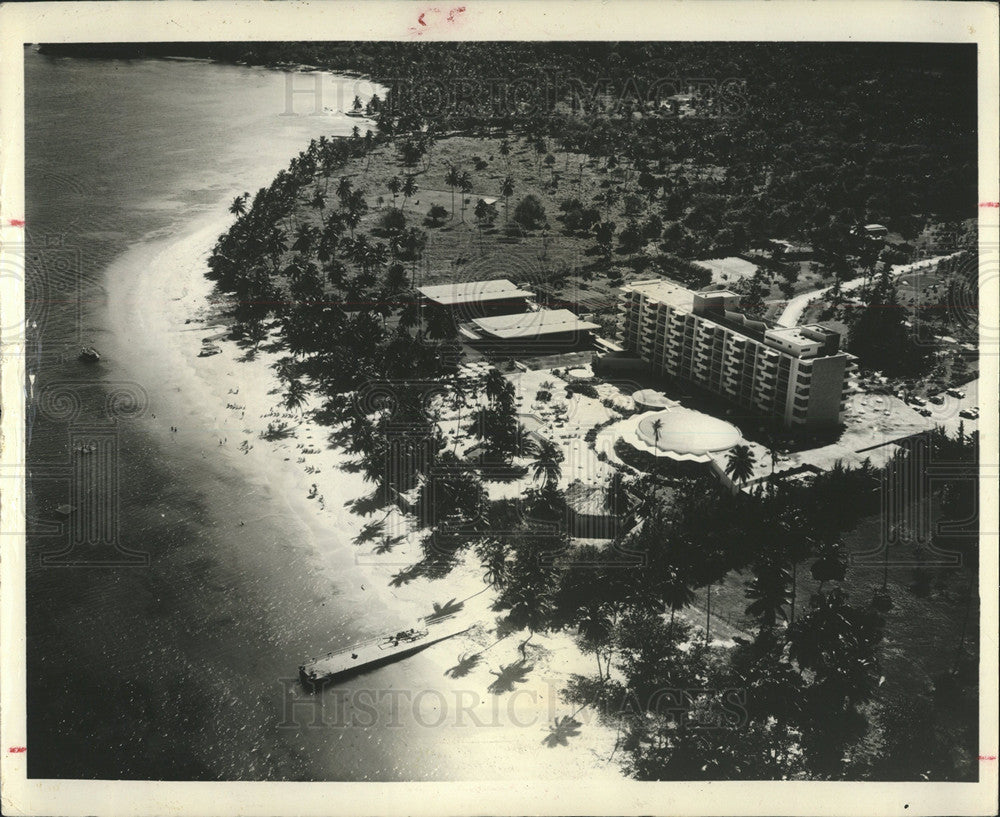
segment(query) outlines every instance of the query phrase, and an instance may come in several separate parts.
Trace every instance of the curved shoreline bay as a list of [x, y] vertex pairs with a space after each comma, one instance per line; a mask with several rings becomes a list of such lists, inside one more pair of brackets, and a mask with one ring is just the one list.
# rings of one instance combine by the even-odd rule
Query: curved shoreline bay
[[[516, 639], [494, 646], [475, 672], [459, 679], [444, 675], [461, 653], [491, 645], [494, 620], [478, 566], [466, 565], [441, 582], [418, 581], [394, 588], [389, 580], [418, 557], [407, 558], [406, 544], [380, 557], [351, 541], [367, 520], [352, 515], [343, 503], [367, 490], [359, 477], [340, 470], [341, 454], [326, 444], [327, 431], [294, 416], [295, 437], [269, 442], [259, 437], [281, 406], [270, 353], [262, 351], [251, 361], [228, 334], [204, 271], [208, 250], [232, 219], [225, 206], [236, 192], [261, 185], [309, 139], [282, 132], [270, 114], [257, 116], [255, 137], [213, 146], [194, 160], [186, 148], [160, 151], [161, 162], [176, 164], [138, 203], [127, 198], [129, 179], [141, 175], [128, 154], [147, 132], [170, 127], [165, 95], [201, 84], [211, 89], [195, 116], [237, 117], [253, 94], [225, 104], [235, 69], [204, 64], [158, 62], [158, 75], [176, 78], [133, 114], [141, 126], [101, 150], [119, 150], [121, 182], [110, 179], [106, 220], [120, 234], [121, 250], [89, 273], [97, 289], [84, 317], [86, 334], [103, 352], [100, 368], [88, 373], [106, 393], [127, 389], [141, 408], [119, 425], [121, 542], [150, 556], [148, 567], [58, 571], [29, 567], [29, 673], [37, 698], [57, 703], [34, 708], [29, 726], [37, 776], [257, 780], [410, 780], [562, 778], [619, 774], [606, 760], [614, 737], [593, 723], [570, 746], [551, 753], [539, 745], [553, 719], [571, 711], [556, 702], [569, 671], [586, 671], [569, 636], [539, 640], [552, 656], [515, 695], [489, 695], [490, 672], [516, 659]], [[466, 599], [466, 610], [486, 623], [482, 630], [311, 697], [297, 685], [296, 668], [305, 658], [408, 623], [453, 599]], [[65, 428], [42, 427], [30, 457], [37, 464], [59, 457]], [[88, 197], [79, 196], [44, 214], [53, 227], [87, 218]], [[107, 63], [61, 60], [58, 68], [91, 88], [94, 74], [106, 75]], [[284, 82], [247, 69], [246, 79], [264, 107]], [[306, 123], [316, 133], [348, 133], [354, 122], [331, 117]], [[57, 316], [44, 328], [49, 339], [72, 336], [72, 317]], [[102, 420], [103, 399], [84, 404], [84, 419]], [[150, 214], [136, 233], [127, 221], [132, 206]], [[74, 763], [55, 765], [67, 743], [81, 748]], [[40, 485], [35, 495], [39, 507], [58, 504]], [[199, 357], [206, 338], [222, 350], [217, 356]], [[28, 553], [46, 552], [53, 543], [37, 537]], [[88, 104], [85, 90], [77, 90], [70, 107]], [[218, 168], [241, 168], [226, 184]], [[121, 93], [141, 92], [141, 80]], [[497, 741], [510, 746], [498, 758]], [[201, 171], [211, 180], [192, 183]]]

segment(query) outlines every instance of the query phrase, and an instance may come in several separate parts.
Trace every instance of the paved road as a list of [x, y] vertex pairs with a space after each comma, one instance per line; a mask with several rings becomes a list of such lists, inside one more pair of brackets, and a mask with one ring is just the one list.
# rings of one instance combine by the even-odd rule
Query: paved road
[[[827, 287], [800, 294], [791, 299], [776, 322], [781, 327], [792, 327], [797, 325], [807, 305], [812, 301], [827, 292], [832, 287]], [[940, 261], [958, 254], [954, 253], [947, 256], [938, 256], [905, 265], [893, 267], [891, 271], [893, 276], [897, 276], [920, 269], [926, 269], [935, 265]], [[842, 291], [850, 291], [863, 285], [865, 279], [863, 276], [843, 283], [841, 287]]]

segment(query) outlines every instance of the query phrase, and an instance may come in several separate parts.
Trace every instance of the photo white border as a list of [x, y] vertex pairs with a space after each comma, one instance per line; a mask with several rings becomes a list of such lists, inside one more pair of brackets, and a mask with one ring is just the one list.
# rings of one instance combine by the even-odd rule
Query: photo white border
[[[254, 815], [391, 814], [647, 814], [892, 815], [995, 814], [997, 806], [997, 665], [998, 395], [999, 352], [981, 356], [981, 527], [980, 756], [980, 783], [838, 783], [802, 782], [622, 783], [609, 788], [578, 780], [551, 783], [170, 783], [25, 780], [26, 753], [9, 751], [25, 745], [25, 592], [24, 521], [24, 345], [14, 332], [2, 340], [0, 456], [0, 762], [3, 814], [121, 815], [140, 814]], [[998, 202], [998, 76], [998, 15], [995, 3], [898, 1], [880, 2], [683, 0], [679, 2], [478, 2], [467, 0], [438, 5], [416, 2], [167, 2], [15, 3], [0, 7], [0, 259], [4, 270], [21, 270], [0, 280], [0, 327], [24, 325], [23, 256], [8, 246], [23, 239], [23, 229], [10, 221], [24, 219], [23, 47], [25, 43], [244, 40], [552, 40], [855, 41], [977, 43], [979, 55], [979, 202]], [[981, 325], [998, 331], [991, 340], [1000, 343], [1000, 311], [997, 300], [1000, 209], [980, 206]], [[462, 9], [447, 23], [447, 11]], [[425, 26], [416, 21], [426, 11]]]

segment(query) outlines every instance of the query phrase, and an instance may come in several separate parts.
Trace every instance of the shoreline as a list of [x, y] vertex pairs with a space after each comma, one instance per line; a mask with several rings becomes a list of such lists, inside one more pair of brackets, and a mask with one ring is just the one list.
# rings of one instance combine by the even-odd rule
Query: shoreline
[[[489, 767], [506, 778], [569, 779], [596, 774], [622, 780], [618, 767], [607, 762], [614, 749], [615, 731], [557, 697], [572, 673], [593, 674], [593, 657], [582, 652], [571, 634], [535, 635], [527, 649], [531, 672], [506, 692], [487, 691], [505, 668], [521, 660], [517, 647], [526, 634], [515, 633], [497, 643], [493, 633], [497, 616], [489, 608], [496, 594], [483, 580], [477, 558], [470, 553], [445, 577], [434, 580], [422, 576], [393, 587], [393, 577], [420, 559], [419, 543], [408, 525], [387, 533], [406, 537], [386, 553], [376, 554], [374, 543], [354, 544], [364, 525], [381, 517], [356, 517], [344, 504], [369, 491], [361, 476], [340, 470], [346, 456], [326, 443], [327, 428], [281, 406], [277, 378], [270, 366], [279, 354], [259, 350], [252, 360], [241, 360], [246, 351], [222, 336], [229, 331], [212, 302], [215, 286], [205, 275], [205, 261], [215, 238], [227, 228], [233, 217], [220, 206], [194, 232], [136, 248], [148, 261], [130, 275], [109, 276], [109, 307], [113, 334], [126, 333], [131, 367], [162, 387], [149, 401], [161, 434], [171, 435], [174, 425], [186, 431], [194, 421], [203, 440], [202, 456], [225, 456], [225, 463], [253, 480], [263, 479], [311, 533], [316, 559], [356, 585], [370, 615], [358, 622], [373, 635], [408, 625], [444, 606], [462, 604], [460, 615], [478, 622], [470, 631], [405, 660], [417, 678], [439, 678], [428, 691], [456, 702], [450, 726], [489, 724], [487, 729], [451, 729], [446, 747], [430, 735], [427, 750], [443, 756], [441, 766], [452, 768], [441, 779], [474, 779], [474, 770]], [[555, 719], [574, 714], [584, 725], [578, 736], [548, 752], [542, 744]], [[294, 427], [294, 434], [276, 442], [260, 439], [270, 421], [278, 419]], [[467, 673], [448, 675], [460, 656], [481, 652], [481, 661]], [[498, 741], [509, 745], [509, 769], [496, 768]], [[197, 357], [206, 338], [223, 351], [217, 355]], [[316, 644], [313, 655], [350, 645]], [[470, 694], [480, 699], [470, 706]]]

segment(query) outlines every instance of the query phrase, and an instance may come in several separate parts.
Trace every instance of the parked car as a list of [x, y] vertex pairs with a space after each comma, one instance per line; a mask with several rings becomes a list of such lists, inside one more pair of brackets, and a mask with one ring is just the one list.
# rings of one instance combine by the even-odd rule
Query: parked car
[[940, 405], [944, 403], [944, 397], [940, 395], [935, 395], [928, 398], [930, 403], [937, 405]]
[[917, 410], [919, 414], [925, 417], [929, 417], [932, 413], [930, 409], [926, 407], [922, 407]]
[[926, 405], [926, 400], [920, 397], [911, 395], [908, 399], [908, 402], [913, 405], [921, 407]]
[[974, 412], [970, 409], [962, 409], [959, 413], [960, 417], [968, 419], [975, 419], [978, 417], [978, 413]]
[[949, 388], [945, 391], [947, 395], [960, 399], [965, 398], [965, 392], [956, 388]]

